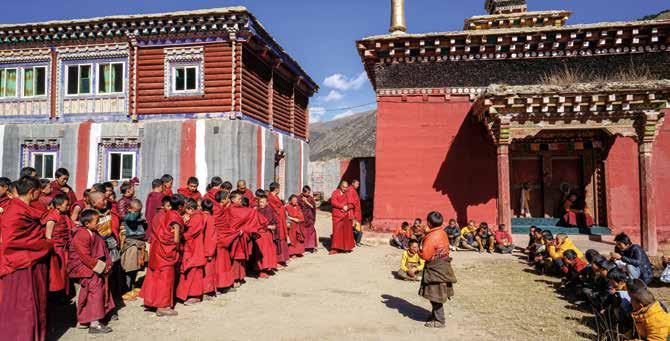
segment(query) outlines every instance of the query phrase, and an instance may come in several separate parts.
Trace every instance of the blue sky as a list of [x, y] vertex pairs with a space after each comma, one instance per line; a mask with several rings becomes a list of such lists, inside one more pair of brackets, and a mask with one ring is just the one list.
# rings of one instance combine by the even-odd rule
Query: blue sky
[[[374, 93], [363, 71], [363, 67], [355, 47], [355, 40], [366, 36], [386, 33], [389, 24], [390, 0], [187, 0], [34, 0], [12, 1], [3, 1], [0, 23], [13, 23], [80, 18], [108, 15], [146, 13], [219, 7], [238, 5], [246, 6], [255, 14], [268, 30], [320, 85], [322, 90], [310, 101], [314, 118], [323, 121], [355, 112], [374, 108]], [[606, 21], [631, 20], [666, 9], [670, 9], [670, 2], [662, 0], [528, 0], [530, 10], [566, 9], [573, 12], [570, 24]], [[460, 30], [466, 17], [484, 14], [484, 0], [406, 0], [408, 31], [413, 33]], [[341, 109], [372, 103], [353, 109]]]

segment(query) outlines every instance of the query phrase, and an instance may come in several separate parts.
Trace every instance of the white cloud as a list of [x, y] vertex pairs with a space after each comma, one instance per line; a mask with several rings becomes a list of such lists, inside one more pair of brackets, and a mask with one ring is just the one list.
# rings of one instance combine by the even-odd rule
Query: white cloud
[[309, 109], [310, 117], [309, 119], [311, 123], [318, 122], [320, 122], [323, 116], [326, 112], [324, 107], [310, 107]]
[[357, 90], [361, 88], [365, 83], [368, 80], [366, 72], [363, 72], [355, 77], [350, 78], [340, 73], [334, 74], [326, 78], [323, 83], [327, 87], [343, 91], [352, 90]]
[[323, 101], [328, 102], [338, 101], [344, 97], [342, 93], [341, 93], [336, 90], [331, 90], [328, 94], [328, 95], [323, 98]]
[[355, 114], [355, 112], [351, 110], [348, 110], [344, 112], [333, 116], [332, 120], [335, 120], [347, 117]]

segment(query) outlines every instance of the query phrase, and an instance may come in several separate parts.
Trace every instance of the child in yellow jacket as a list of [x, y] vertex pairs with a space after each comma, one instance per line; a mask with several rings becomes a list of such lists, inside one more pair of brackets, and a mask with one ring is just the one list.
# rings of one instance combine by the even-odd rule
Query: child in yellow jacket
[[630, 292], [631, 300], [633, 307], [632, 315], [638, 335], [639, 340], [654, 341], [663, 341], [667, 340], [670, 330], [670, 314], [664, 310], [659, 301], [658, 302], [645, 286], [635, 292]]
[[412, 281], [416, 281], [420, 280], [421, 276], [421, 272], [424, 268], [425, 262], [419, 255], [419, 246], [417, 241], [411, 241], [407, 250], [404, 251], [402, 257], [400, 266], [400, 270], [397, 272], [399, 277], [404, 280]]

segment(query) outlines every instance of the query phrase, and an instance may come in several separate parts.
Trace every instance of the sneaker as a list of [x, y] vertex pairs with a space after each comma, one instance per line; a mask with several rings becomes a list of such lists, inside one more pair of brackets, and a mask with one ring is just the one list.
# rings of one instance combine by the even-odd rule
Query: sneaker
[[427, 321], [424, 325], [425, 327], [430, 328], [434, 328], [435, 326], [435, 321]]
[[446, 327], [445, 323], [443, 323], [435, 321], [433, 327], [434, 328], [444, 328]]
[[111, 328], [107, 326], [102, 324], [98, 324], [97, 326], [93, 327], [94, 326], [89, 327], [88, 333], [91, 334], [106, 334], [112, 332], [112, 330]]
[[160, 308], [156, 310], [156, 315], [160, 317], [165, 316], [176, 316], [179, 314], [174, 309], [166, 308]]

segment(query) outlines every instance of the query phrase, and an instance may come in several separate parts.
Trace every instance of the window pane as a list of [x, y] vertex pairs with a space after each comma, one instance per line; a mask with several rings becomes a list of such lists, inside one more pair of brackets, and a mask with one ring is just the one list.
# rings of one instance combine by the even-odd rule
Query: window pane
[[24, 68], [24, 96], [34, 96], [34, 69], [30, 68], [26, 68], [25, 70]]
[[91, 89], [90, 88], [90, 65], [81, 65], [80, 68], [79, 89], [79, 93], [82, 94], [89, 94]]
[[46, 68], [44, 67], [39, 67], [34, 69], [36, 74], [35, 79], [35, 95], [38, 96], [45, 95], [46, 93]]
[[134, 176], [133, 171], [133, 163], [134, 155], [130, 154], [125, 154], [123, 155], [122, 170], [122, 178], [125, 179], [130, 179]]
[[77, 66], [68, 66], [68, 76], [67, 93], [70, 94], [77, 94], [78, 92], [78, 74], [79, 74]]
[[110, 180], [118, 180], [120, 179], [121, 159], [121, 154], [117, 153], [111, 153], [110, 156]]
[[187, 71], [186, 80], [187, 80], [186, 87], [187, 90], [196, 90], [196, 68], [189, 68], [185, 70]]
[[16, 96], [16, 80], [17, 75], [16, 74], [17, 70], [15, 69], [7, 69], [6, 72], [6, 96], [11, 97]]
[[43, 177], [51, 179], [54, 175], [54, 168], [55, 160], [54, 155], [44, 155], [44, 175]]
[[109, 64], [100, 64], [98, 70], [98, 92], [103, 93], [107, 93], [109, 88], [108, 83], [109, 85]]
[[175, 70], [176, 74], [175, 81], [175, 90], [179, 91], [181, 90], [185, 90], [185, 69], [183, 68], [176, 68]]
[[43, 178], [44, 177], [43, 166], [43, 155], [41, 154], [35, 154], [34, 157], [34, 163], [33, 167], [37, 170], [37, 175], [39, 178]]
[[113, 92], [114, 92], [118, 93], [123, 91], [123, 83], [124, 79], [123, 70], [123, 64], [113, 64], [112, 67], [112, 76]]

